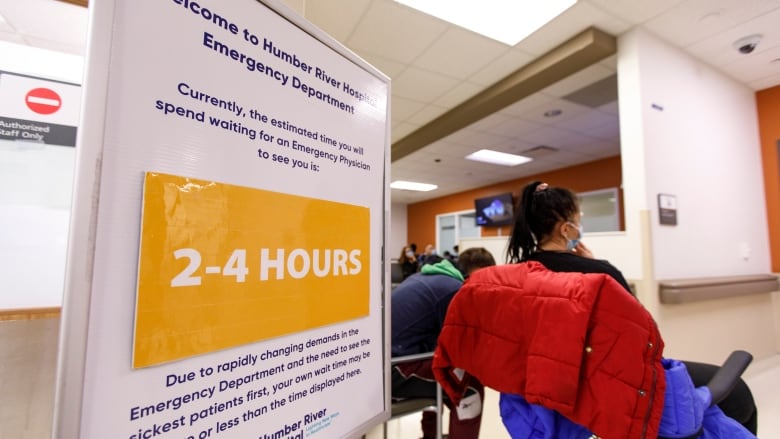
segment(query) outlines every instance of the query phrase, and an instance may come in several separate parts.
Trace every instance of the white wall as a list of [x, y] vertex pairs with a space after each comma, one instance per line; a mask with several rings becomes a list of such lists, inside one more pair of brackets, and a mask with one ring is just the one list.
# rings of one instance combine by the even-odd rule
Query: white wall
[[[768, 242], [757, 118], [753, 91], [641, 30], [632, 30], [618, 39], [618, 68], [622, 149], [628, 249], [640, 244], [639, 252], [650, 256], [642, 258], [639, 297], [658, 322], [667, 345], [666, 356], [720, 363], [732, 349], [746, 349], [760, 359], [778, 353], [777, 311], [771, 294], [717, 300], [681, 305], [663, 305], [658, 301], [657, 280], [748, 274], [770, 273]], [[678, 226], [660, 226], [655, 198], [658, 193], [675, 194], [678, 207]], [[630, 261], [637, 256], [627, 255]]]
[[404, 246], [408, 244], [407, 223], [407, 204], [393, 203], [391, 205], [390, 226], [388, 240], [386, 244], [388, 248], [387, 253], [387, 257], [391, 259], [398, 258]]
[[[754, 91], [651, 37], [638, 41], [642, 59], [641, 86], [645, 147], [645, 168], [647, 180], [647, 202], [653, 213], [652, 228], [655, 272], [658, 279], [765, 273], [770, 271], [770, 262], [756, 101]], [[657, 193], [675, 194], [677, 202], [678, 226], [662, 226], [657, 222]], [[661, 106], [663, 111], [651, 109], [652, 104]]]
[[494, 237], [470, 238], [461, 238], [458, 244], [461, 252], [469, 248], [482, 247], [489, 251], [498, 265], [502, 265], [506, 263], [506, 258], [508, 246], [509, 238], [508, 236], [492, 236]]

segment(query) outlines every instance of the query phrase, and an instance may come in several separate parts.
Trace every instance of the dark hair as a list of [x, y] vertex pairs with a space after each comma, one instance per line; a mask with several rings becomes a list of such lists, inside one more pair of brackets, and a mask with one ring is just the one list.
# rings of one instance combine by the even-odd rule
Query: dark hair
[[579, 204], [576, 195], [571, 191], [565, 188], [553, 187], [539, 181], [534, 181], [524, 187], [515, 209], [515, 218], [512, 233], [508, 244], [507, 257], [508, 262], [513, 263], [527, 260], [530, 255], [537, 251], [539, 241], [552, 233], [555, 226], [559, 221], [572, 221], [579, 208]]
[[469, 276], [475, 269], [496, 265], [495, 259], [489, 251], [482, 247], [477, 247], [473, 248], [470, 248], [460, 253], [457, 263], [459, 269], [464, 276]]
[[422, 261], [421, 266], [426, 265], [430, 265], [435, 264], [445, 259], [441, 256], [436, 254], [432, 254], [424, 257]]

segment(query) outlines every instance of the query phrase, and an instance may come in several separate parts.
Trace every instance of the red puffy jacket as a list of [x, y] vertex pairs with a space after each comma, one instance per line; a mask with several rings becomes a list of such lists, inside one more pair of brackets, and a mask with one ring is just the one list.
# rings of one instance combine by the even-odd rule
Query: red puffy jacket
[[653, 317], [609, 275], [552, 272], [536, 261], [481, 269], [471, 275], [450, 304], [433, 360], [434, 374], [450, 398], [457, 403], [463, 390], [460, 385], [463, 370], [480, 380], [483, 384], [500, 392], [519, 394], [529, 402], [555, 410], [598, 435], [607, 438], [645, 439], [656, 438], [663, 407], [665, 383], [661, 361], [663, 342]]

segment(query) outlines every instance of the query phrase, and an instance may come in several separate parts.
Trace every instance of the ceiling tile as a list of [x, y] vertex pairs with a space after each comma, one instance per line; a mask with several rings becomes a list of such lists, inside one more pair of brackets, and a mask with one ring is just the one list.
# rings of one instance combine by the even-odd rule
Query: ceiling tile
[[598, 62], [598, 64], [604, 67], [609, 69], [614, 72], [617, 72], [617, 54], [614, 54]]
[[494, 59], [509, 51], [509, 47], [496, 41], [456, 26], [452, 26], [412, 63], [420, 68], [460, 79], [466, 79], [489, 64]]
[[[749, 84], [751, 88], [757, 91], [766, 89], [777, 86], [780, 82], [780, 74], [775, 74], [750, 82]], [[780, 63], [779, 61], [774, 64]]]
[[668, 10], [684, 0], [659, 0], [647, 1], [625, 0], [587, 0], [587, 2], [604, 11], [610, 14], [621, 18], [633, 24], [640, 24]]
[[585, 132], [592, 127], [615, 123], [617, 120], [617, 116], [603, 112], [597, 111], [584, 111], [567, 120], [564, 120], [554, 123], [555, 126], [571, 131], [576, 131]]
[[397, 78], [407, 67], [407, 65], [396, 61], [389, 60], [378, 55], [370, 53], [363, 53], [359, 55], [370, 64], [392, 79]]
[[590, 129], [583, 130], [584, 134], [595, 137], [601, 139], [615, 139], [620, 137], [619, 121], [615, 119], [600, 125], [596, 125], [589, 128]]
[[370, 4], [370, 0], [309, 0], [305, 2], [305, 17], [312, 22], [339, 41], [346, 41], [354, 30]]
[[536, 130], [542, 127], [539, 123], [526, 120], [518, 117], [508, 118], [490, 128], [491, 133], [511, 138], [522, 137], [523, 133]]
[[[531, 109], [519, 116], [525, 120], [533, 122], [540, 125], [552, 125], [559, 126], [567, 121], [572, 119], [592, 109], [579, 104], [562, 99], [555, 99]], [[560, 110], [561, 112], [559, 115], [551, 117], [546, 116], [546, 112]]]
[[620, 142], [604, 141], [588, 143], [585, 148], [588, 155], [595, 157], [610, 157], [620, 155]]
[[685, 47], [720, 33], [749, 20], [767, 13], [779, 7], [777, 0], [760, 0], [752, 1], [730, 0], [686, 0], [653, 19], [646, 22], [645, 27], [676, 46]]
[[605, 12], [601, 9], [583, 1], [579, 1], [568, 10], [554, 19], [542, 28], [532, 34], [516, 46], [524, 51], [538, 56], [545, 53], [591, 26], [595, 26], [603, 31], [613, 35], [617, 35], [631, 28], [630, 23]]
[[420, 110], [412, 115], [409, 119], [410, 122], [419, 124], [423, 125], [435, 119], [440, 116], [447, 111], [447, 108], [436, 105], [426, 105]]
[[469, 81], [485, 86], [489, 86], [508, 76], [533, 60], [535, 56], [522, 51], [516, 48], [512, 48], [504, 54], [493, 60], [470, 77]]
[[512, 154], [517, 154], [529, 156], [528, 154], [523, 153], [535, 147], [540, 146], [535, 144], [523, 141], [519, 138], [512, 138], [507, 140], [503, 143], [497, 146], [497, 150], [502, 152], [506, 152]]
[[780, 59], [780, 44], [762, 51], [751, 54], [749, 58], [743, 62], [736, 62], [720, 67], [726, 72], [737, 78], [742, 82], [752, 82], [766, 77], [767, 67], [772, 71], [780, 74], [780, 61], [775, 61]]
[[[734, 65], [743, 65], [746, 69], [756, 72], [760, 71], [759, 63], [763, 62], [761, 53], [780, 45], [780, 8], [775, 10], [747, 23], [740, 24], [690, 46], [689, 49], [695, 51], [698, 58], [711, 65], [718, 67], [723, 67], [733, 74], [740, 69]], [[749, 54], [742, 54], [734, 48], [734, 42], [739, 39], [754, 34], [759, 34], [763, 36], [754, 52]], [[752, 76], [749, 70], [736, 76], [743, 82], [748, 82]], [[732, 65], [732, 69], [725, 68]]]
[[470, 124], [467, 128], [474, 131], [483, 132], [491, 132], [494, 127], [502, 123], [507, 120], [512, 119], [512, 117], [504, 114], [498, 113], [494, 113], [487, 116]]
[[433, 102], [434, 104], [448, 108], [452, 108], [462, 103], [483, 90], [483, 87], [473, 83], [464, 81], [458, 84]]
[[608, 103], [598, 107], [598, 110], [609, 114], [618, 115], [619, 113], [619, 105], [618, 101], [613, 101], [615, 102]]
[[447, 93], [457, 85], [459, 81], [455, 79], [431, 72], [412, 67], [406, 70], [392, 83], [393, 93], [399, 96], [417, 101], [421, 101], [428, 102], [433, 101]]
[[404, 63], [410, 63], [429, 47], [435, 40], [447, 30], [448, 25], [442, 21], [433, 19], [427, 15], [392, 1], [374, 1], [348, 40], [348, 46], [359, 50], [377, 54], [383, 54], [386, 58]]
[[557, 148], [558, 139], [565, 139], [572, 134], [571, 133], [556, 127], [548, 126], [544, 126], [535, 130], [524, 133], [523, 136], [518, 139], [524, 142], [537, 145], [546, 145]]
[[426, 104], [396, 96], [391, 98], [391, 115], [393, 123], [394, 124], [402, 122], [408, 119], [412, 115], [424, 108]]
[[457, 143], [463, 145], [471, 145], [471, 139], [480, 135], [480, 131], [473, 129], [468, 128], [464, 128], [449, 135], [445, 137], [442, 141]]
[[[74, 49], [83, 55], [86, 44], [87, 22], [88, 15], [86, 8], [62, 2], [49, 0], [25, 0], [25, 7], [2, 8], [1, 12], [11, 26], [25, 38], [30, 37], [42, 42], [48, 42], [47, 47], [51, 49], [59, 45], [71, 49], [67, 51], [72, 54]], [[47, 13], [40, 13], [43, 9]]]
[[549, 95], [557, 97], [562, 97], [567, 95], [600, 80], [615, 75], [614, 71], [607, 68], [597, 63], [587, 67], [574, 74], [567, 77], [543, 89], [542, 92]]
[[464, 145], [474, 147], [474, 151], [485, 148], [492, 149], [500, 145], [505, 143], [512, 138], [511, 137], [495, 134], [491, 132], [482, 132], [479, 136], [475, 136], [467, 143], [461, 143]]
[[506, 114], [514, 116], [524, 116], [530, 111], [535, 109], [540, 106], [548, 104], [557, 98], [542, 92], [537, 92], [518, 101], [500, 110], [500, 114]]
[[416, 130], [421, 127], [419, 125], [406, 122], [401, 122], [397, 124], [393, 124], [391, 132], [391, 143], [395, 143]]

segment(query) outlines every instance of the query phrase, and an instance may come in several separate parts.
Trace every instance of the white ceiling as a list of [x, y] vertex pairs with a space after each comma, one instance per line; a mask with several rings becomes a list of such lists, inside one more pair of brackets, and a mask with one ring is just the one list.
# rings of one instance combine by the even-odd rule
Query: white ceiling
[[[780, 0], [583, 0], [512, 48], [388, 0], [286, 0], [291, 7], [392, 78], [392, 142], [397, 141], [592, 25], [616, 37], [638, 25], [757, 91], [780, 84]], [[614, 55], [420, 150], [391, 163], [392, 178], [437, 184], [440, 189], [426, 193], [392, 190], [392, 202], [411, 203], [619, 154], [617, 103], [613, 101], [594, 108], [567, 100], [562, 97], [616, 73]], [[85, 9], [53, 0], [0, 0], [0, 40], [83, 55], [87, 20]], [[462, 157], [484, 147], [510, 152], [521, 152], [540, 145], [553, 146], [557, 151], [515, 168], [469, 162]], [[764, 35], [754, 53], [743, 56], [731, 46], [735, 40], [750, 34]], [[545, 118], [544, 111], [562, 109], [561, 116]]]

